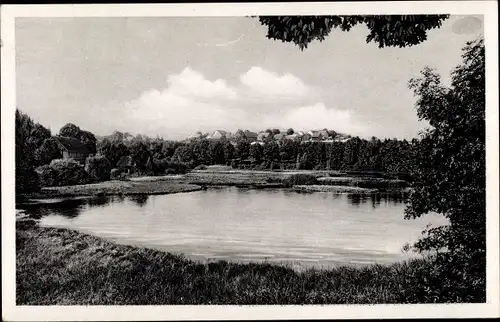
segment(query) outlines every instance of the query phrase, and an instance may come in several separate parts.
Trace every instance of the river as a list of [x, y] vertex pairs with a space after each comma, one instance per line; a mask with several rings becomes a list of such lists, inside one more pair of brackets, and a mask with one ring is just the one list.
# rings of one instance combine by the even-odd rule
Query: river
[[16, 207], [29, 215], [40, 219], [40, 225], [73, 229], [105, 238], [123, 244], [144, 246], [184, 254], [192, 259], [211, 260], [221, 259], [244, 262], [255, 261], [288, 262], [321, 267], [339, 264], [361, 265], [375, 263], [383, 264], [406, 259], [414, 254], [401, 252], [404, 243], [416, 241], [427, 224], [439, 225], [447, 223], [441, 216], [430, 215], [414, 220], [403, 219], [405, 205], [403, 196], [378, 194], [367, 195], [321, 193], [300, 193], [282, 190], [254, 190], [231, 187], [226, 188], [213, 188], [201, 191], [166, 195], [123, 197], [56, 199], [23, 204]]

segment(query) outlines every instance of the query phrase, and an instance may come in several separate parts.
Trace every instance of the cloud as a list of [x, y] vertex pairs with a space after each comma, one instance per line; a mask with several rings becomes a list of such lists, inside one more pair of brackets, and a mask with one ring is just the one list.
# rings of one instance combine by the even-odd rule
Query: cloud
[[158, 134], [170, 139], [181, 139], [185, 138], [196, 131], [208, 132], [218, 128], [223, 128], [240, 123], [244, 120], [241, 110], [230, 110], [224, 105], [208, 101], [202, 102], [173, 93], [168, 90], [160, 91], [154, 89], [143, 94], [138, 98], [125, 104], [125, 113], [127, 116], [128, 124], [123, 124], [130, 132], [141, 133], [154, 136]]
[[204, 98], [210, 98], [233, 99], [237, 96], [236, 91], [228, 86], [224, 80], [218, 79], [212, 82], [206, 79], [202, 74], [187, 67], [179, 74], [175, 74], [168, 77], [168, 92], [184, 96]]
[[333, 108], [327, 108], [325, 104], [321, 102], [312, 105], [293, 108], [282, 114], [275, 114], [266, 116], [263, 122], [268, 127], [275, 127], [284, 128], [291, 127], [297, 130], [302, 130], [321, 129], [326, 128], [351, 134], [363, 134], [366, 127], [355, 120], [351, 112], [347, 110], [341, 110]]
[[[328, 128], [351, 133], [363, 131], [361, 126], [357, 125], [351, 112], [326, 107], [324, 103], [313, 101], [304, 105], [300, 98], [292, 101], [285, 95], [307, 95], [309, 89], [301, 80], [290, 74], [286, 74], [281, 76], [258, 67], [254, 67], [240, 77], [242, 83], [232, 86], [222, 79], [211, 81], [198, 72], [186, 67], [181, 73], [168, 76], [168, 86], [163, 89], [153, 89], [145, 91], [137, 98], [122, 104], [124, 118], [108, 117], [116, 123], [108, 124], [123, 131], [154, 136], [159, 134], [168, 139], [183, 139], [197, 131], [208, 132], [218, 129], [234, 131], [240, 128], [259, 131], [270, 127], [304, 129]], [[249, 97], [257, 92], [261, 95], [262, 101], [258, 108]], [[268, 86], [259, 85], [264, 83]]]
[[268, 71], [260, 67], [253, 67], [242, 75], [240, 77], [240, 81], [250, 92], [254, 92], [255, 94], [273, 96], [294, 98], [307, 96], [312, 91], [305, 85], [303, 81], [291, 74], [287, 73], [281, 76], [276, 73]]

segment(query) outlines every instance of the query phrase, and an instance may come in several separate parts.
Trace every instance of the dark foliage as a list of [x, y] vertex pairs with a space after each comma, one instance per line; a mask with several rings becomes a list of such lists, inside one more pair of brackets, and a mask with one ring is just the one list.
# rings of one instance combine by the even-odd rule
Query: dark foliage
[[431, 127], [423, 136], [415, 156], [415, 166], [412, 174], [416, 180], [415, 191], [411, 194], [406, 213], [407, 218], [415, 218], [433, 212], [442, 214], [449, 219], [450, 225], [430, 228], [415, 246], [419, 251], [436, 251], [440, 265], [435, 272], [436, 280], [441, 280], [447, 291], [439, 289], [439, 296], [467, 301], [472, 298], [485, 300], [486, 227], [485, 138], [485, 61], [484, 40], [480, 39], [466, 44], [463, 50], [463, 63], [452, 72], [451, 88], [441, 84], [439, 75], [430, 69], [422, 70], [422, 78], [411, 80], [410, 85], [418, 98], [417, 109], [419, 117], [429, 121]]
[[93, 182], [97, 182], [106, 181], [110, 179], [111, 165], [110, 161], [106, 157], [102, 156], [96, 156], [92, 157], [87, 157], [85, 165], [85, 170], [88, 174], [90, 178]]
[[63, 156], [58, 142], [52, 137], [48, 137], [50, 138], [45, 139], [41, 145], [35, 150], [35, 164], [38, 166], [48, 164], [55, 159], [61, 159]]
[[83, 142], [88, 148], [92, 154], [96, 154], [96, 144], [97, 140], [94, 134], [88, 131], [81, 130], [77, 125], [70, 123], [65, 124], [60, 130], [59, 135], [64, 137], [68, 137], [75, 138]]
[[294, 174], [284, 179], [283, 182], [284, 186], [289, 187], [293, 186], [294, 185], [313, 185], [318, 184], [318, 180], [317, 179], [314, 175], [306, 174]]
[[440, 27], [443, 21], [447, 19], [450, 15], [368, 15], [364, 16], [356, 15], [348, 16], [262, 16], [258, 17], [261, 24], [267, 27], [267, 38], [277, 40], [284, 42], [291, 42], [298, 46], [302, 50], [306, 48], [312, 42], [316, 40], [323, 41], [335, 27], [343, 31], [348, 31], [353, 27], [361, 24], [366, 26], [369, 32], [366, 38], [366, 43], [373, 42], [377, 43], [380, 48], [387, 47], [403, 47], [416, 45], [421, 43], [427, 39], [427, 32], [432, 29]]
[[73, 185], [86, 184], [91, 182], [91, 178], [81, 165], [77, 162], [72, 160], [66, 160], [56, 159], [49, 164], [36, 168], [40, 178], [41, 185], [49, 187], [52, 186], [62, 186]]

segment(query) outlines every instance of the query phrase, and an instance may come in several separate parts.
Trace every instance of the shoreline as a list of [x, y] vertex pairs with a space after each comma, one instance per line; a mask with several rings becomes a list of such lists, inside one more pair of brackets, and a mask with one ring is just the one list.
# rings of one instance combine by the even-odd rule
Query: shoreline
[[16, 304], [21, 305], [104, 305], [224, 304], [365, 304], [420, 303], [435, 300], [422, 298], [422, 289], [426, 287], [420, 276], [433, 262], [427, 258], [412, 259], [391, 264], [372, 264], [361, 267], [350, 265], [340, 265], [325, 269], [305, 267], [298, 269], [292, 265], [265, 262], [261, 263], [240, 263], [221, 260], [202, 262], [189, 259], [185, 256], [154, 249], [119, 244], [88, 234], [65, 228], [41, 227], [33, 219], [18, 219], [16, 223]]
[[203, 190], [203, 187], [199, 185], [177, 182], [165, 181], [105, 181], [105, 182], [90, 184], [69, 186], [53, 187], [44, 187], [39, 192], [19, 195], [15, 198], [20, 200], [27, 199], [48, 199], [53, 198], [76, 197], [109, 196], [153, 195], [157, 195], [179, 193], [191, 192]]
[[253, 189], [285, 189], [300, 192], [364, 193], [362, 194], [395, 192], [402, 193], [406, 192], [411, 188], [401, 180], [390, 180], [377, 178], [355, 177], [326, 177], [326, 171], [304, 171], [305, 174], [315, 174], [318, 178], [318, 185], [297, 185], [287, 188], [282, 181], [289, 175], [300, 173], [299, 171], [264, 171], [242, 170], [228, 171], [196, 170], [183, 175], [147, 176], [130, 178], [130, 180], [122, 181], [114, 180], [91, 184], [55, 187], [44, 187], [38, 192], [19, 195], [15, 199], [43, 199], [61, 197], [102, 196], [125, 195], [156, 195], [197, 191], [216, 186], [235, 187]]

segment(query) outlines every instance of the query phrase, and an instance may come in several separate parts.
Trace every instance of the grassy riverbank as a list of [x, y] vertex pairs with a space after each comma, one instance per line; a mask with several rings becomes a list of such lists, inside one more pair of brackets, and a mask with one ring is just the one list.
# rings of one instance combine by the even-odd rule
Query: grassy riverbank
[[186, 183], [169, 181], [155, 180], [157, 181], [108, 181], [99, 183], [91, 184], [56, 187], [48, 187], [42, 188], [39, 192], [27, 195], [21, 197], [36, 198], [69, 197], [101, 195], [144, 195], [165, 194], [196, 191], [203, 188], [200, 186]]
[[[197, 191], [201, 190], [203, 186], [238, 186], [258, 189], [287, 187], [300, 191], [317, 191], [365, 193], [373, 193], [390, 189], [402, 191], [409, 186], [405, 181], [365, 177], [335, 177], [338, 173], [321, 171], [271, 171], [237, 170], [209, 170], [193, 171], [183, 175], [174, 175], [150, 177], [137, 177], [124, 181], [109, 181], [92, 184], [43, 188], [37, 193], [27, 194], [19, 197], [43, 199], [43, 198], [89, 196], [96, 195], [147, 195]], [[323, 186], [306, 187], [303, 183], [295, 183], [295, 188], [285, 184], [289, 177], [298, 174], [302, 176], [311, 176], [317, 178], [314, 184]]]
[[168, 304], [336, 304], [367, 303], [414, 303], [432, 301], [426, 292], [425, 273], [432, 264], [429, 260], [413, 260], [388, 266], [376, 265], [360, 268], [344, 266], [326, 270], [310, 269], [300, 272], [282, 266], [267, 264], [241, 264], [222, 261], [206, 264], [194, 262], [183, 257], [156, 250], [119, 245], [95, 237], [70, 230], [38, 227], [34, 221], [17, 221], [16, 248], [16, 300], [18, 305], [103, 305], [107, 304], [124, 305]]

